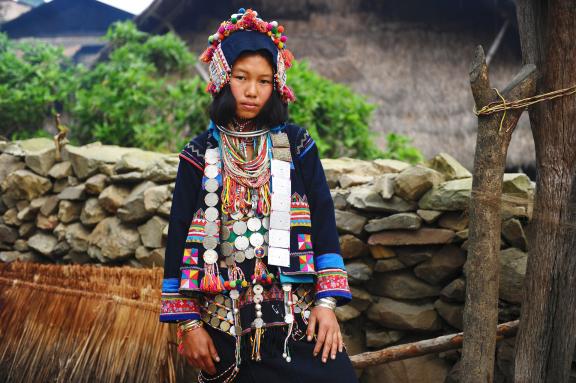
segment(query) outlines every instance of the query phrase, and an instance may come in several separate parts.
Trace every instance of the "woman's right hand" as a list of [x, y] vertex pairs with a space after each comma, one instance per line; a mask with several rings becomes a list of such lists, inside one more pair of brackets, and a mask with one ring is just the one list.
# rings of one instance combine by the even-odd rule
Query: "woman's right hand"
[[220, 359], [217, 352], [211, 337], [203, 327], [200, 327], [195, 329], [184, 332], [182, 339], [183, 353], [189, 364], [206, 372], [211, 375], [216, 375], [216, 370], [213, 361], [220, 362]]

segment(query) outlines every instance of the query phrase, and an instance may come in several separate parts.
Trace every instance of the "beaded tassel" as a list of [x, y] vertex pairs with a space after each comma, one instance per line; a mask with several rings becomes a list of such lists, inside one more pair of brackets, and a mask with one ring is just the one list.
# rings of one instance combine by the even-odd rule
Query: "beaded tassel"
[[214, 264], [204, 264], [204, 275], [201, 281], [200, 286], [200, 290], [208, 292], [216, 293], [220, 292], [224, 290], [224, 280], [219, 271], [218, 266], [215, 262]]
[[254, 330], [254, 334], [252, 338], [252, 360], [261, 361], [261, 356], [260, 349], [262, 337], [264, 336], [264, 328], [257, 328]]

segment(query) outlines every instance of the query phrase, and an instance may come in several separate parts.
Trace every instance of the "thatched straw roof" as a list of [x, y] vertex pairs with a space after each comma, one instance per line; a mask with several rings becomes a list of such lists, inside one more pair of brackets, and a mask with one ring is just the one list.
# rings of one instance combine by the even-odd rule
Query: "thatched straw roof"
[[0, 382], [175, 382], [178, 374], [182, 374], [183, 362], [177, 358], [173, 328], [159, 322], [160, 290], [163, 269], [136, 269], [127, 267], [69, 266], [13, 262], [9, 264], [0, 264], [0, 365]]
[[[476, 132], [476, 119], [472, 112], [473, 102], [468, 81], [468, 68], [477, 45], [481, 44], [488, 50], [505, 19], [511, 17], [512, 23], [490, 66], [493, 85], [502, 89], [521, 66], [517, 34], [510, 1], [487, 1], [466, 2], [451, 0], [432, 2], [421, 0], [409, 0], [401, 2], [377, 2], [365, 0], [303, 0], [287, 2], [237, 1], [202, 2], [193, 0], [157, 0], [136, 20], [142, 29], [156, 33], [172, 29], [186, 39], [194, 51], [199, 52], [204, 48], [207, 36], [215, 30], [220, 22], [239, 7], [253, 7], [266, 19], [279, 19], [286, 26], [290, 47], [298, 58], [308, 59], [315, 70], [334, 80], [348, 84], [379, 106], [370, 127], [374, 131], [380, 133], [396, 132], [412, 137], [414, 143], [428, 158], [443, 150], [450, 153], [470, 169], [473, 161]], [[508, 158], [509, 167], [532, 164], [534, 160], [534, 148], [527, 118], [522, 118], [511, 145]], [[382, 146], [385, 141], [382, 136], [378, 141]]]

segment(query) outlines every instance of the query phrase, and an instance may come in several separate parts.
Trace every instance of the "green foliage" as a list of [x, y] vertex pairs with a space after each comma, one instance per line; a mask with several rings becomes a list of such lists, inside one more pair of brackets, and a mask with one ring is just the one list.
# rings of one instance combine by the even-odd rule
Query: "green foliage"
[[[183, 41], [171, 33], [161, 36], [152, 36], [138, 30], [132, 21], [114, 23], [104, 37], [110, 44], [109, 58], [88, 69], [81, 65], [73, 66], [63, 55], [62, 49], [46, 44], [12, 44], [5, 35], [0, 34], [0, 133], [16, 139], [51, 135], [41, 130], [44, 119], [54, 116], [56, 105], [61, 105], [70, 121], [70, 141], [76, 145], [98, 140], [105, 144], [114, 144], [167, 152], [179, 151], [189, 139], [206, 128], [209, 119], [207, 111], [212, 97], [203, 90], [205, 85], [198, 75], [191, 73], [196, 61]], [[327, 157], [348, 156], [367, 159], [385, 157], [414, 162], [421, 160], [420, 152], [409, 145], [409, 138], [389, 133], [386, 151], [379, 150], [375, 144], [375, 135], [369, 131], [369, 121], [375, 106], [343, 85], [334, 83], [310, 70], [307, 62], [295, 62], [289, 73], [289, 82], [297, 96], [297, 102], [289, 107], [291, 120], [307, 129], [315, 140], [322, 156]]]
[[306, 128], [314, 139], [322, 156], [327, 157], [347, 156], [367, 159], [381, 157], [383, 153], [374, 145], [374, 135], [369, 129], [369, 120], [375, 106], [369, 103], [362, 97], [352, 92], [350, 88], [333, 82], [319, 75], [311, 70], [306, 62], [295, 62], [293, 66], [289, 71], [289, 83], [293, 88], [298, 99], [290, 108], [291, 121]]
[[387, 147], [383, 154], [384, 158], [400, 160], [414, 164], [422, 162], [424, 158], [420, 150], [410, 145], [411, 139], [405, 136], [395, 133], [388, 133], [386, 137], [387, 141]]
[[187, 75], [195, 61], [184, 42], [172, 34], [161, 36], [150, 36], [137, 30], [132, 22], [115, 23], [106, 35], [114, 49], [107, 61], [99, 63], [91, 71], [85, 71], [81, 77], [72, 114], [74, 118], [74, 134], [82, 143], [96, 139], [105, 143], [126, 146], [136, 146], [144, 149], [162, 151], [177, 151], [189, 140], [189, 136], [199, 133], [206, 128], [208, 121], [206, 110], [210, 102], [210, 96], [203, 91], [204, 85], [199, 77]]
[[73, 86], [75, 69], [64, 55], [61, 48], [41, 43], [24, 43], [18, 44], [10, 41], [5, 34], [0, 33], [0, 133], [9, 137], [16, 133], [20, 137], [34, 136], [37, 131], [41, 130], [44, 119], [54, 113], [55, 103], [65, 103]]

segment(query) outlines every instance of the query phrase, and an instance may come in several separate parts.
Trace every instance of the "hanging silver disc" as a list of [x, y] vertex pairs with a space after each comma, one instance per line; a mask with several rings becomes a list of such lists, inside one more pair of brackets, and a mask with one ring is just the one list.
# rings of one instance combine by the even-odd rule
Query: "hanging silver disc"
[[233, 250], [233, 246], [232, 243], [228, 242], [226, 242], [221, 244], [220, 250], [222, 254], [222, 255], [227, 256], [231, 255]]
[[284, 318], [285, 322], [289, 324], [294, 322], [294, 316], [291, 314], [286, 314]]
[[262, 318], [256, 318], [253, 322], [255, 327], [258, 328], [262, 328], [264, 324], [264, 322]]
[[284, 284], [282, 286], [283, 291], [288, 292], [292, 289], [292, 285], [288, 283]]
[[207, 195], [206, 193], [204, 200], [207, 206], [216, 206], [218, 202], [219, 198], [217, 194], [215, 193], [208, 193]]
[[248, 220], [247, 225], [248, 229], [253, 232], [259, 231], [262, 225], [260, 218], [253, 217]]
[[254, 284], [253, 290], [254, 294], [259, 295], [261, 295], [263, 292], [263, 286], [259, 284], [255, 285]]
[[203, 255], [204, 262], [207, 264], [213, 264], [217, 262], [218, 258], [218, 254], [213, 250], [206, 250]]
[[263, 235], [260, 233], [253, 233], [250, 237], [249, 239], [252, 246], [257, 247], [263, 245], [264, 241]]
[[238, 211], [231, 214], [231, 218], [235, 220], [239, 220], [243, 218], [244, 216], [244, 214], [240, 211]]
[[205, 232], [207, 235], [214, 236], [218, 234], [218, 224], [215, 222], [207, 222], [205, 226]]
[[235, 234], [239, 235], [243, 235], [247, 230], [247, 226], [245, 222], [243, 221], [236, 221], [233, 226], [233, 230]]
[[231, 327], [230, 323], [226, 321], [222, 321], [220, 324], [220, 329], [224, 331], [225, 332], [227, 332], [230, 328]]
[[234, 299], [238, 299], [240, 294], [239, 293], [237, 290], [231, 290], [230, 293], [230, 298], [236, 300]]
[[255, 256], [254, 248], [252, 248], [250, 247], [244, 251], [245, 257], [247, 259], [253, 259]]
[[219, 185], [217, 180], [213, 178], [210, 178], [205, 181], [205, 189], [209, 192], [216, 192], [218, 189]]
[[204, 170], [204, 175], [205, 173], [206, 177], [214, 179], [215, 178], [218, 176], [218, 167], [215, 165], [207, 165]]
[[265, 229], [269, 229], [269, 226], [270, 220], [269, 216], [265, 216], [267, 217], [262, 218], [262, 225]]
[[205, 156], [205, 162], [209, 164], [215, 164], [220, 160], [220, 156], [219, 149], [206, 149]]
[[211, 236], [205, 236], [203, 240], [203, 245], [205, 249], [212, 250], [216, 248], [218, 243], [216, 238]]
[[256, 303], [261, 303], [263, 300], [263, 295], [259, 294], [255, 294], [253, 297], [253, 302]]
[[207, 221], [213, 222], [217, 220], [219, 216], [218, 211], [215, 207], [208, 207], [205, 212], [204, 214]]
[[243, 236], [240, 236], [236, 238], [234, 244], [236, 249], [241, 250], [245, 250], [247, 249], [249, 245], [249, 241], [247, 237]]
[[246, 259], [244, 251], [238, 251], [234, 253], [234, 258], [237, 263], [241, 263]]
[[229, 239], [230, 235], [230, 229], [225, 225], [223, 225], [221, 231], [221, 239], [226, 241], [227, 240]]
[[267, 230], [263, 236], [264, 237], [264, 241], [267, 245], [269, 242], [269, 233]]

